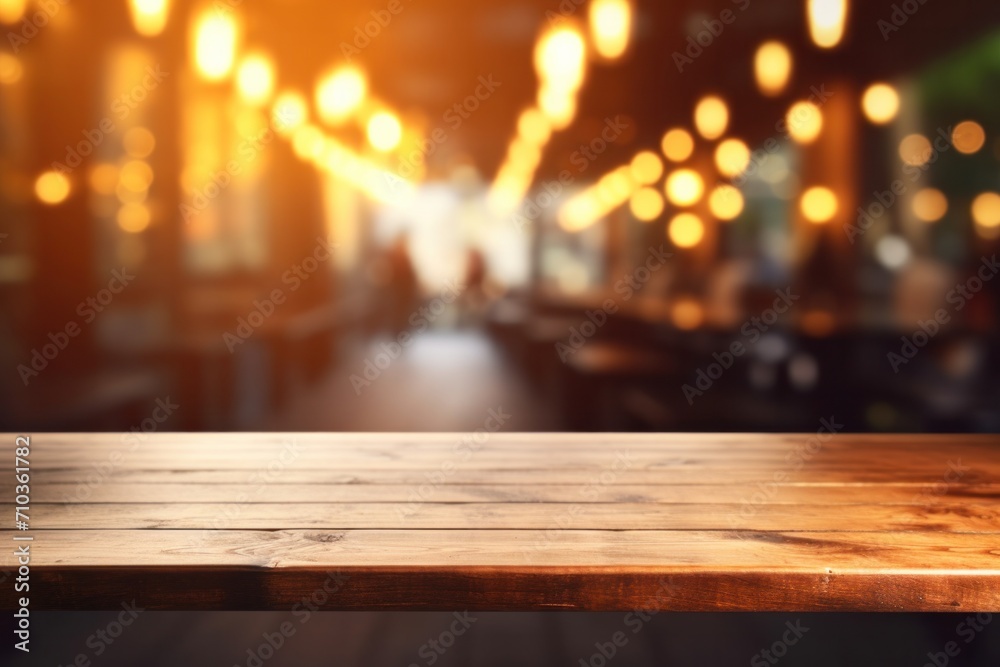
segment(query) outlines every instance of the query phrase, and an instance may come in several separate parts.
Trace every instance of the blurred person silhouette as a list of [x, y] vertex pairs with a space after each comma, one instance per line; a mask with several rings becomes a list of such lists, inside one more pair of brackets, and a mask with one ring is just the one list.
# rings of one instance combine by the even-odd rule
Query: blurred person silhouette
[[409, 320], [417, 308], [419, 298], [418, 279], [410, 256], [407, 235], [400, 233], [385, 251], [383, 265], [388, 272], [383, 287], [383, 309], [384, 325], [394, 337], [404, 332], [410, 327]]
[[461, 308], [461, 319], [464, 324], [475, 324], [480, 321], [486, 307], [488, 299], [486, 284], [486, 262], [483, 253], [477, 248], [468, 248], [462, 295], [460, 300]]

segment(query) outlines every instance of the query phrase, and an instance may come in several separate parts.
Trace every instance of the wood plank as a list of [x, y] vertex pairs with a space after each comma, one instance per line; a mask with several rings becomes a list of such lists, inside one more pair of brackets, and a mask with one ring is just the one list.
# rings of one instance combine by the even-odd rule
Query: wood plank
[[[1000, 611], [1000, 437], [837, 435], [809, 451], [810, 434], [744, 435], [494, 434], [472, 454], [456, 448], [464, 434], [154, 434], [132, 447], [120, 434], [38, 435], [32, 439], [32, 603], [35, 608], [100, 608], [139, 595], [147, 608], [285, 609], [336, 576], [348, 576], [325, 606], [346, 609], [630, 609], [656, 599], [670, 609]], [[11, 502], [12, 479], [0, 477], [0, 501]], [[13, 567], [13, 554], [3, 554], [0, 565]]]
[[[941, 506], [889, 505], [766, 505], [742, 507], [738, 504], [538, 503], [268, 503], [217, 504], [140, 504], [128, 503], [98, 506], [87, 504], [34, 505], [32, 514], [33, 526], [46, 529], [115, 530], [186, 529], [265, 530], [300, 529], [450, 529], [529, 530], [586, 529], [647, 530], [864, 531], [918, 531], [1000, 533], [1000, 503]], [[0, 511], [13, 515], [14, 505], [0, 505]]]
[[[459, 468], [448, 470], [341, 470], [265, 468], [184, 470], [165, 467], [152, 469], [112, 468], [108, 476], [121, 481], [136, 483], [173, 481], [188, 484], [353, 484], [396, 484], [414, 487], [430, 484], [435, 487], [452, 484], [468, 485], [477, 484], [497, 486], [551, 484], [610, 487], [619, 484], [644, 485], [678, 485], [784, 483], [819, 484], [830, 486], [852, 484], [906, 484], [916, 486], [943, 484], [949, 469], [946, 465], [936, 470], [822, 470], [805, 467], [798, 471], [782, 468], [756, 470], [739, 468], [715, 467], [701, 469], [625, 470], [614, 476], [609, 469], [588, 469], [570, 468], [551, 470], [524, 469], [480, 470]], [[86, 479], [101, 480], [101, 474], [93, 469], [70, 468], [58, 470], [36, 470], [35, 474], [47, 483], [86, 483]], [[972, 466], [956, 483], [973, 484], [1000, 484], [1000, 476]], [[10, 482], [6, 480], [0, 489], [11, 488]]]
[[[767, 533], [715, 531], [561, 531], [551, 540], [544, 531], [198, 531], [166, 530], [144, 531], [140, 542], [133, 531], [66, 531], [34, 531], [34, 608], [118, 605], [123, 594], [150, 608], [286, 608], [334, 577], [346, 578], [324, 604], [329, 609], [434, 608], [523, 609], [531, 608], [632, 609], [658, 599], [662, 608], [682, 610], [735, 609], [819, 611], [837, 609], [870, 610], [1000, 610], [1000, 556], [995, 535], [916, 533]], [[4, 566], [11, 567], [13, 556], [4, 556]], [[6, 603], [12, 594], [7, 589], [1, 595]], [[11, 539], [10, 531], [2, 531], [0, 539]]]
[[762, 487], [755, 484], [723, 484], [653, 485], [616, 484], [599, 489], [599, 493], [585, 493], [579, 484], [491, 485], [444, 484], [424, 493], [407, 484], [247, 484], [244, 476], [237, 482], [196, 483], [181, 481], [170, 482], [170, 474], [145, 475], [138, 483], [115, 475], [81, 484], [48, 481], [50, 473], [37, 475], [42, 482], [32, 490], [32, 503], [120, 503], [133, 502], [156, 503], [239, 503], [250, 497], [256, 503], [410, 502], [422, 499], [440, 503], [488, 501], [510, 503], [580, 502], [667, 503], [675, 504], [734, 503], [741, 505], [806, 504], [851, 505], [861, 504], [924, 505], [932, 502], [937, 505], [1000, 502], [1000, 485], [944, 484], [940, 486], [917, 484], [862, 484], [840, 485], [810, 484], [775, 484]]

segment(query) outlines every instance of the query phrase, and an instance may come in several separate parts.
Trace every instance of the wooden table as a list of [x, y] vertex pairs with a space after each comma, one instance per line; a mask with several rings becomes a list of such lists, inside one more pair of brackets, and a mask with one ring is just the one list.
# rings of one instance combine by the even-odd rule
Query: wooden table
[[[478, 439], [458, 434], [152, 434], [134, 448], [119, 435], [34, 435], [31, 448], [31, 530], [2, 532], [8, 546], [14, 536], [32, 535], [31, 609], [117, 608], [124, 599], [149, 609], [288, 609], [309, 602], [328, 609], [546, 609], [1000, 611], [1000, 437], [987, 436], [761, 435], [480, 434]], [[0, 499], [13, 502], [12, 474], [4, 474]], [[0, 588], [8, 609], [13, 603], [13, 585]], [[13, 549], [4, 547], [3, 566], [14, 568]], [[12, 529], [13, 504], [2, 509]]]

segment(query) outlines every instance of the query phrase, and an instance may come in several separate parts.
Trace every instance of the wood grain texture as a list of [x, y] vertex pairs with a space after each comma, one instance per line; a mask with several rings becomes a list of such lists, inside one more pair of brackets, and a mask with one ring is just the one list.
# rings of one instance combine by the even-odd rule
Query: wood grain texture
[[[290, 609], [303, 601], [327, 609], [587, 609], [764, 610], [1000, 611], [1000, 436], [749, 435], [488, 434], [151, 434], [51, 434], [32, 437], [32, 607], [38, 609], [111, 609], [132, 598], [148, 609]], [[13, 501], [12, 475], [0, 479], [0, 504]], [[13, 570], [15, 559], [7, 549], [0, 566]], [[11, 587], [1, 588], [4, 605], [14, 604]]]

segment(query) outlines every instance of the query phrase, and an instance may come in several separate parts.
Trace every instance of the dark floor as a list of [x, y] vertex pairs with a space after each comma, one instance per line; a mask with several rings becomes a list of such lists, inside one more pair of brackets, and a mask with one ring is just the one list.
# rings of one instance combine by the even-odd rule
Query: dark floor
[[644, 618], [636, 613], [470, 613], [461, 621], [451, 613], [307, 613], [304, 609], [298, 613], [250, 613], [143, 612], [113, 640], [117, 613], [34, 613], [30, 661], [0, 660], [3, 664], [70, 665], [82, 654], [82, 665], [173, 667], [183, 665], [298, 667], [353, 665], [390, 666], [511, 666], [698, 665], [828, 665], [995, 666], [1000, 664], [1000, 624], [985, 616], [971, 623], [965, 615], [763, 614], [663, 614]]
[[[385, 362], [376, 358], [390, 339], [386, 337], [369, 342], [348, 342], [338, 356], [342, 360], [326, 377], [294, 396], [286, 408], [277, 414], [245, 425], [244, 430], [295, 431], [473, 431], [483, 426], [489, 409], [501, 408], [511, 416], [504, 429], [510, 431], [545, 431], [559, 428], [553, 414], [545, 409], [544, 397], [528, 386], [501, 355], [495, 343], [479, 330], [426, 332], [416, 336], [397, 358], [389, 361], [373, 380], [365, 380], [365, 360]], [[371, 384], [352, 384], [352, 377], [366, 381]]]

